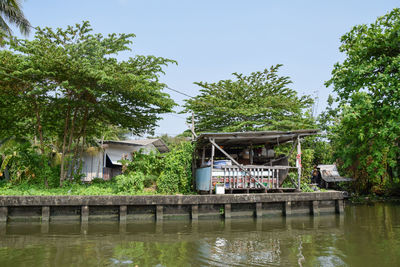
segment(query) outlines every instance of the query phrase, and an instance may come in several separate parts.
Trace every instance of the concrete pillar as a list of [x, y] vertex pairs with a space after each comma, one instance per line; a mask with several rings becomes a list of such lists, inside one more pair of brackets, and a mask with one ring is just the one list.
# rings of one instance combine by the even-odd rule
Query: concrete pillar
[[162, 221], [163, 219], [163, 206], [161, 205], [157, 205], [156, 208], [156, 220], [158, 221]]
[[1, 207], [0, 208], [0, 222], [7, 222], [8, 214], [8, 208], [7, 206], [3, 206]]
[[285, 203], [284, 201], [283, 208], [283, 215], [286, 216], [290, 216], [291, 214], [291, 203], [290, 201], [286, 201]]
[[122, 222], [126, 222], [127, 212], [127, 206], [125, 205], [121, 205], [119, 211], [119, 221]]
[[262, 204], [263, 203], [260, 202], [256, 203], [256, 217], [258, 218], [262, 218], [263, 215]]
[[344, 201], [341, 199], [337, 199], [339, 200], [335, 200], [335, 207], [336, 213], [341, 214], [344, 212]]
[[81, 222], [88, 222], [89, 216], [89, 206], [85, 205], [86, 206], [82, 206], [81, 209]]
[[191, 208], [191, 219], [194, 220], [198, 220], [198, 205], [192, 205]]
[[41, 221], [44, 222], [49, 222], [50, 220], [50, 207], [48, 206], [42, 206], [42, 214]]
[[319, 201], [311, 201], [310, 206], [311, 206], [310, 209], [310, 213], [315, 216], [319, 215]]
[[224, 207], [224, 215], [225, 219], [230, 219], [231, 217], [231, 204], [225, 204]]

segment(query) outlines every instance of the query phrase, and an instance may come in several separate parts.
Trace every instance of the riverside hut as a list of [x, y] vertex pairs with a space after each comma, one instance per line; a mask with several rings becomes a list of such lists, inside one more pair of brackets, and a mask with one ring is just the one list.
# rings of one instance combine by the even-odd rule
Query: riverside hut
[[[220, 133], [204, 133], [198, 136], [196, 140], [196, 147], [193, 162], [195, 173], [196, 189], [200, 192], [207, 192], [211, 194], [215, 189], [215, 193], [236, 192], [242, 192], [246, 193], [253, 192], [283, 191], [284, 190], [289, 190], [281, 186], [288, 176], [289, 170], [294, 169], [297, 173], [297, 179], [290, 179], [294, 186], [292, 190], [300, 190], [301, 162], [301, 139], [304, 137], [318, 134], [318, 130], [314, 129], [310, 130], [278, 131], [242, 132]], [[289, 142], [293, 144], [288, 155], [276, 155], [274, 148], [278, 145]], [[297, 155], [296, 166], [289, 166], [289, 156], [296, 151]]]

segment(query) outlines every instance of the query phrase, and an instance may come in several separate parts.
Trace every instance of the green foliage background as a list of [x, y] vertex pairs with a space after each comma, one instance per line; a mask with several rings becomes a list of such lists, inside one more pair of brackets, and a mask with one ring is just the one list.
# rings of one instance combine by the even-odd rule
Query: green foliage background
[[396, 188], [399, 183], [400, 152], [399, 147], [400, 123], [400, 9], [396, 8], [369, 25], [364, 24], [353, 27], [349, 32], [342, 36], [340, 50], [346, 56], [343, 62], [335, 64], [332, 74], [332, 78], [325, 84], [332, 87], [337, 95], [336, 101], [337, 107], [327, 109], [331, 122], [327, 129], [334, 153], [334, 157], [343, 170], [350, 176], [356, 178], [355, 190], [362, 193], [372, 193], [382, 194]]
[[289, 77], [278, 75], [279, 68], [283, 65], [276, 65], [262, 71], [254, 72], [247, 76], [243, 74], [233, 73], [235, 79], [231, 80], [224, 80], [214, 83], [200, 82], [195, 84], [201, 87], [199, 95], [186, 100], [185, 107], [185, 112], [193, 111], [195, 116], [196, 131], [200, 132], [207, 131], [215, 132], [220, 131], [224, 132], [247, 131], [274, 130], [283, 130], [304, 129], [311, 128], [314, 124], [310, 111], [313, 101], [309, 95], [298, 96], [296, 91], [288, 87], [292, 83]]

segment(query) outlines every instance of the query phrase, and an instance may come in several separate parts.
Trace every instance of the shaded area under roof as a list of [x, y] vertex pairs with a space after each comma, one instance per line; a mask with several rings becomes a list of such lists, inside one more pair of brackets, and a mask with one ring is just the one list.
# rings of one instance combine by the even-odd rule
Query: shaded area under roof
[[249, 144], [257, 145], [268, 144], [273, 145], [280, 144], [295, 140], [298, 137], [302, 137], [320, 134], [317, 129], [307, 129], [305, 130], [281, 131], [269, 131], [247, 132], [238, 132], [216, 133], [203, 133], [198, 136], [196, 140], [198, 146], [202, 147], [203, 146], [209, 144], [209, 139], [214, 139], [216, 143], [223, 146], [244, 145], [251, 145]]
[[169, 151], [169, 149], [165, 143], [160, 139], [144, 139], [140, 140], [129, 140], [119, 141], [109, 140], [102, 142], [105, 144], [115, 144], [131, 146], [145, 146], [151, 144], [161, 153], [164, 153]]

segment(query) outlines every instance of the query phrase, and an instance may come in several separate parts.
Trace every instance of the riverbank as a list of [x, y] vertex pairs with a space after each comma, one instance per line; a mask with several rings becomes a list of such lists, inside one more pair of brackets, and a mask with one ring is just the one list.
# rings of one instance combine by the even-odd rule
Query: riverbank
[[206, 195], [182, 195], [168, 196], [164, 195], [138, 196], [0, 196], [0, 221], [53, 221], [61, 220], [86, 222], [92, 220], [118, 220], [122, 222], [140, 220], [188, 219], [195, 220], [202, 218], [221, 218], [246, 217], [283, 216], [306, 214], [317, 215], [321, 213], [342, 213], [344, 208], [343, 195], [341, 191], [329, 191], [327, 192], [301, 193], [274, 193], [252, 194]]

